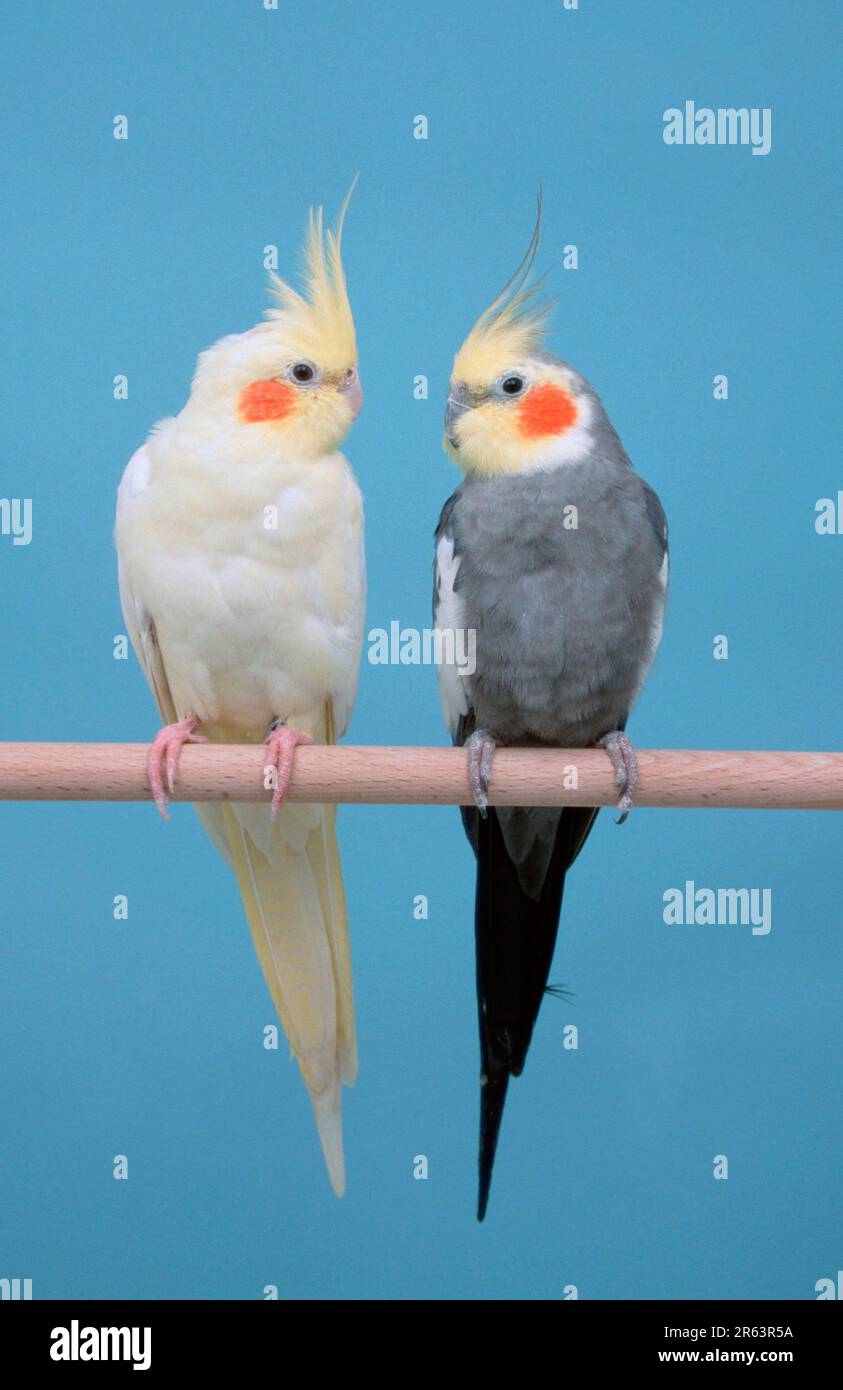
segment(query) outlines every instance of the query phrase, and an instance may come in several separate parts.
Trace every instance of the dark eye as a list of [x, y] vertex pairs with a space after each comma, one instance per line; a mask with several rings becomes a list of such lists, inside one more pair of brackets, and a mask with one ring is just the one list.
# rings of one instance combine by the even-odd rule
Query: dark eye
[[515, 373], [502, 381], [501, 388], [503, 393], [512, 396], [518, 395], [523, 390], [525, 383], [523, 378]]
[[294, 364], [291, 369], [291, 374], [294, 380], [303, 384], [311, 382], [315, 379], [316, 372], [312, 364], [302, 361]]

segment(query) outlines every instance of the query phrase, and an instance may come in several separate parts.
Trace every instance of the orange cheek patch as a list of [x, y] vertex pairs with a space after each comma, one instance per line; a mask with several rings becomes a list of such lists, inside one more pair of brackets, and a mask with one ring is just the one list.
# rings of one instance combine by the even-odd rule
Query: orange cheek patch
[[518, 420], [521, 434], [529, 439], [562, 434], [574, 425], [578, 415], [577, 406], [572, 396], [562, 388], [550, 383], [531, 388], [518, 407]]
[[296, 394], [293, 387], [284, 382], [269, 379], [255, 381], [241, 391], [238, 400], [238, 412], [241, 420], [249, 423], [270, 420], [280, 420], [288, 414], [295, 402]]

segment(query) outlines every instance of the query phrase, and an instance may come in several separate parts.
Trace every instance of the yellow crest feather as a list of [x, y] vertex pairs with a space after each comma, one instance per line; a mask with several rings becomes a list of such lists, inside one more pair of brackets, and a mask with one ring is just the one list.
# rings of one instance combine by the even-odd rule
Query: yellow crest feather
[[335, 231], [325, 230], [323, 208], [311, 209], [304, 249], [304, 294], [300, 293], [274, 272], [270, 272], [270, 291], [278, 305], [267, 310], [267, 317], [283, 326], [285, 340], [296, 353], [314, 362], [325, 372], [337, 372], [356, 364], [357, 356], [355, 331], [341, 255], [343, 225], [347, 209], [357, 181], [356, 176], [342, 204]]
[[539, 244], [543, 195], [539, 191], [536, 221], [528, 248], [518, 267], [507, 284], [478, 319], [456, 355], [451, 380], [484, 387], [500, 374], [542, 349], [553, 305], [552, 301], [536, 302], [544, 277], [532, 286], [527, 283]]

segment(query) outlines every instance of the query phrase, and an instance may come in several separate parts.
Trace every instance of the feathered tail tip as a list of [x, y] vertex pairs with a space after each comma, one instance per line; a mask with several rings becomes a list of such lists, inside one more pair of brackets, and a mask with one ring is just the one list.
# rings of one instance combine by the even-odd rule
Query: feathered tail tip
[[486, 381], [497, 372], [540, 350], [543, 346], [554, 301], [536, 299], [547, 277], [543, 275], [531, 285], [529, 279], [539, 246], [543, 196], [539, 187], [535, 223], [528, 247], [516, 270], [503, 289], [480, 316], [466, 338], [455, 359], [452, 379], [463, 381]]
[[346, 1186], [339, 1082], [335, 1082], [332, 1086], [317, 1094], [308, 1087], [330, 1182], [335, 1195], [340, 1198], [344, 1195]]
[[477, 1221], [482, 1222], [486, 1215], [495, 1156], [510, 1074], [505, 1070], [499, 1069], [497, 1075], [483, 1078], [481, 1082], [481, 1112], [478, 1172], [478, 1192]]
[[270, 292], [277, 305], [267, 310], [267, 317], [280, 323], [300, 354], [315, 361], [325, 370], [344, 369], [356, 362], [356, 336], [342, 259], [342, 234], [347, 209], [359, 176], [356, 175], [343, 201], [335, 229], [325, 229], [323, 207], [311, 208], [304, 246], [304, 294], [300, 293], [274, 271], [270, 271]]

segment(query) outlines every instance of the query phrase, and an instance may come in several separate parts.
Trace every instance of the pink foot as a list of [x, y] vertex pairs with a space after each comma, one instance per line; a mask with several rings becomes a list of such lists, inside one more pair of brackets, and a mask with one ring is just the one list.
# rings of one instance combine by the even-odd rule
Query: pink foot
[[266, 743], [270, 751], [270, 755], [265, 772], [270, 768], [274, 769], [275, 779], [272, 801], [272, 819], [276, 817], [279, 807], [283, 804], [291, 774], [295, 749], [300, 744], [312, 744], [313, 740], [310, 736], [291, 729], [285, 724], [279, 724], [270, 730]]
[[149, 784], [158, 810], [164, 819], [171, 819], [167, 807], [168, 797], [164, 787], [164, 774], [170, 795], [174, 789], [182, 746], [188, 743], [207, 743], [207, 739], [195, 733], [199, 721], [192, 716], [160, 729], [149, 749], [147, 760], [147, 772]]

